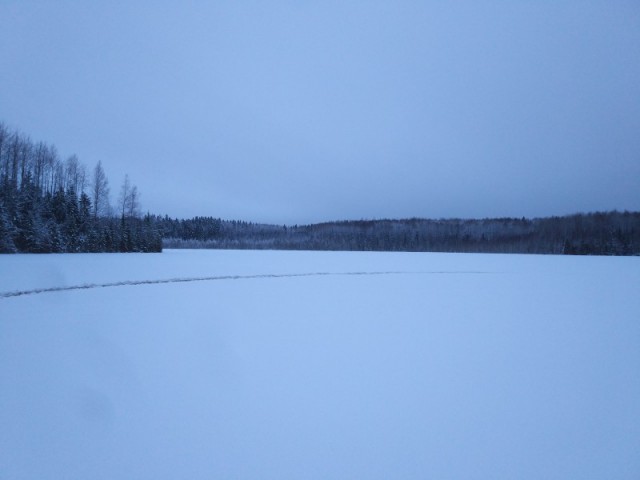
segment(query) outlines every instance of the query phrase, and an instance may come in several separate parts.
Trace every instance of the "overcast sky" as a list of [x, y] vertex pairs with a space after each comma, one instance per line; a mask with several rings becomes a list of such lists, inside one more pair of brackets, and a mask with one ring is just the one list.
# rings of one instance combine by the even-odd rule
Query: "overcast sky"
[[144, 210], [181, 217], [200, 215], [289, 224], [339, 219], [427, 217], [545, 216], [596, 210], [640, 210], [640, 1], [513, 1], [281, 1], [124, 2], [0, 0], [0, 121], [33, 137], [56, 145], [62, 158], [75, 153], [89, 168], [102, 161], [110, 182], [114, 202], [125, 172], [141, 191]]

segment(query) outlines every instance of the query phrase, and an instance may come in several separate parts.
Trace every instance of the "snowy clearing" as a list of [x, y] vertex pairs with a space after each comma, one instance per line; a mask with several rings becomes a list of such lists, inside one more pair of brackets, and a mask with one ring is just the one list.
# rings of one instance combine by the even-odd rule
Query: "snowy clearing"
[[143, 479], [210, 478], [267, 479], [403, 478], [638, 479], [640, 471], [640, 258], [377, 253], [172, 250], [157, 254], [0, 255], [0, 479], [119, 478]]

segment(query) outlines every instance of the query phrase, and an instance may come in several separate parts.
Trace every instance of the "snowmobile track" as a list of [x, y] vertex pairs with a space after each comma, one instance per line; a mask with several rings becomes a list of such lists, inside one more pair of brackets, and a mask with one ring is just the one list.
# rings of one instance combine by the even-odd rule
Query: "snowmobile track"
[[324, 272], [277, 274], [232, 275], [160, 279], [150, 280], [138, 280], [102, 283], [94, 283], [78, 285], [54, 287], [50, 287], [28, 290], [0, 292], [0, 299], [47, 293], [63, 292], [77, 290], [127, 286], [150, 285], [209, 281], [232, 280], [262, 279], [279, 278], [309, 277], [318, 276], [364, 276], [387, 275], [405, 275], [418, 274], [422, 275], [433, 274], [485, 274], [491, 272], [471, 271], [434, 271], [430, 272], [408, 271], [380, 271], [368, 272], [361, 271], [357, 272]]

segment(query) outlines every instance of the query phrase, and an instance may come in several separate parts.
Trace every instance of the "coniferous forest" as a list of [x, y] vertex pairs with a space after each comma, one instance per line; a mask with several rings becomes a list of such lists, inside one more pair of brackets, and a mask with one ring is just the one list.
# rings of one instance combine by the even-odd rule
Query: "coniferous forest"
[[180, 219], [140, 213], [140, 193], [126, 175], [120, 187], [116, 206], [111, 204], [109, 182], [100, 161], [89, 171], [74, 155], [62, 160], [54, 146], [32, 140], [0, 123], [0, 253], [105, 252], [160, 252], [164, 248], [194, 248], [383, 251], [407, 251], [605, 255], [640, 255], [640, 212], [601, 212], [542, 218], [444, 219], [422, 219], [341, 221], [299, 226], [279, 226], [207, 217]]
[[491, 253], [567, 254], [576, 255], [640, 255], [640, 212], [618, 212], [614, 211], [544, 218], [444, 219], [433, 220], [425, 219], [341, 221], [299, 226], [287, 226], [267, 225], [202, 217], [186, 220], [158, 218], [157, 222], [164, 234], [164, 247], [170, 248], [280, 249], [301, 250], [397, 251]]
[[100, 161], [90, 172], [74, 155], [62, 160], [54, 146], [41, 142], [33, 142], [28, 136], [11, 130], [0, 122], [0, 253], [22, 252], [35, 253], [72, 252], [159, 252], [162, 248], [161, 234], [150, 215], [140, 216], [139, 192], [126, 175], [120, 188], [117, 206], [113, 207], [110, 201], [110, 189], [108, 180]]

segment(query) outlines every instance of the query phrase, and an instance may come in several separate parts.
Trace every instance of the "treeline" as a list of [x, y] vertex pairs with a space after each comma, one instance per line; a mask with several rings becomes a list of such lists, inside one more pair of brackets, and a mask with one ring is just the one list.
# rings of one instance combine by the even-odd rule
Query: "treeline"
[[69, 252], [156, 252], [162, 249], [161, 233], [152, 216], [140, 216], [139, 192], [126, 175], [121, 187], [117, 207], [111, 206], [109, 182], [100, 161], [90, 173], [74, 154], [63, 161], [54, 146], [41, 142], [34, 142], [27, 136], [11, 130], [0, 122], [0, 253], [30, 252], [34, 253]]
[[116, 206], [111, 205], [109, 182], [100, 161], [89, 173], [74, 154], [62, 161], [53, 145], [34, 141], [0, 123], [0, 253], [24, 252], [160, 252], [162, 247], [175, 248], [400, 251], [606, 255], [640, 255], [640, 212], [603, 212], [534, 219], [501, 218], [476, 220], [460, 219], [425, 219], [346, 221], [297, 226], [277, 226], [204, 217], [182, 220], [140, 214], [139, 192], [125, 175]]
[[640, 255], [640, 212], [621, 212], [613, 211], [555, 217], [530, 219], [505, 218], [476, 220], [460, 219], [446, 219], [434, 220], [422, 219], [351, 221], [333, 222], [300, 226], [276, 226], [224, 220], [208, 217], [198, 217], [188, 220], [157, 218], [157, 223], [163, 231], [165, 248], [273, 249], [304, 250], [389, 251], [418, 251], [441, 252], [567, 254], [590, 255]]

